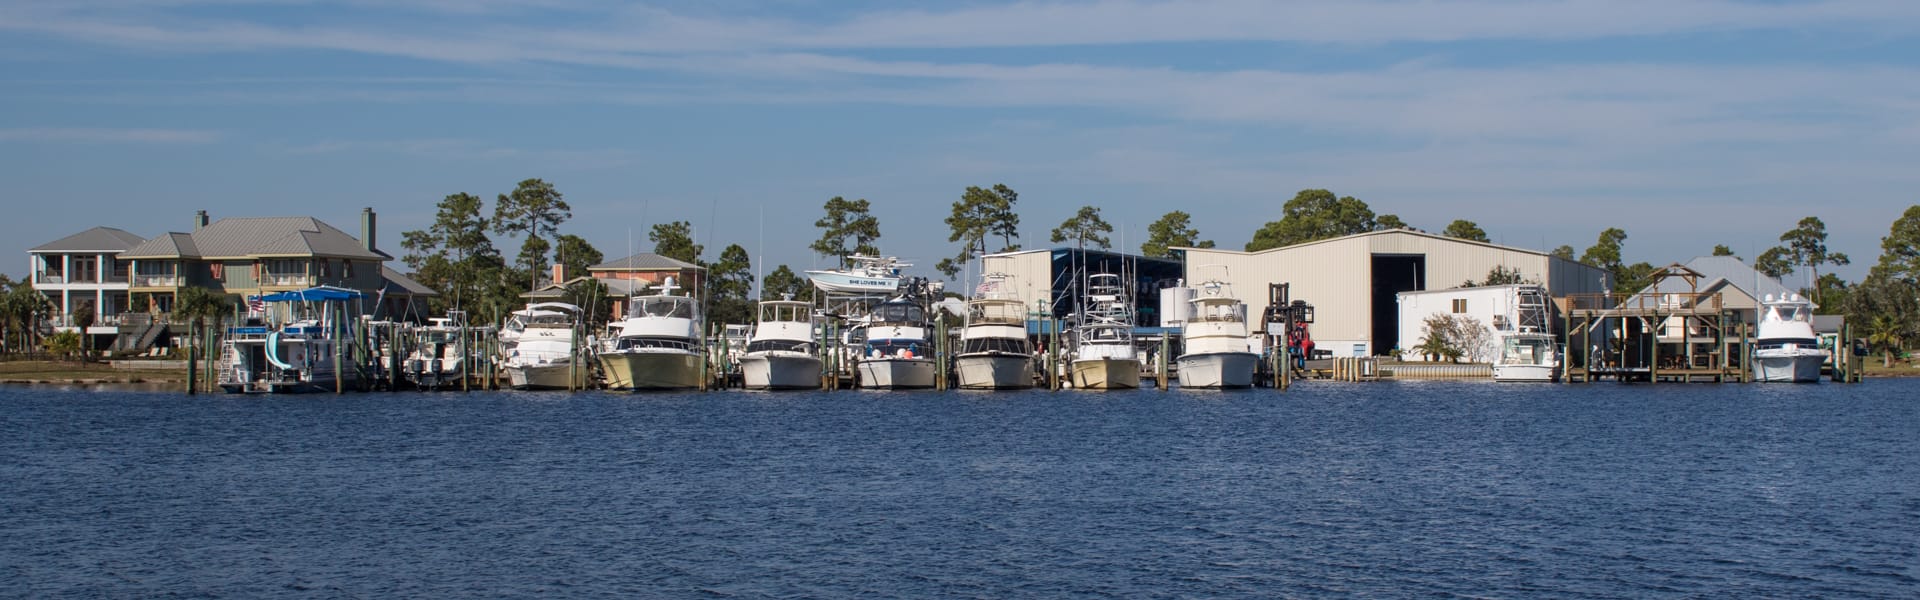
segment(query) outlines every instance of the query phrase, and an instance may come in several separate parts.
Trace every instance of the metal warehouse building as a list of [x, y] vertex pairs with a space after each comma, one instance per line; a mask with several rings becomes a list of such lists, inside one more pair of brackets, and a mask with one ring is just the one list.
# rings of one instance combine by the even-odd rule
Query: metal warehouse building
[[[1006, 275], [1019, 298], [1032, 310], [1048, 311], [1057, 317], [1065, 317], [1077, 309], [1073, 299], [1078, 295], [1083, 273], [1130, 273], [1133, 279], [1134, 305], [1137, 311], [1136, 326], [1153, 327], [1160, 323], [1160, 289], [1176, 285], [1183, 275], [1182, 262], [1094, 249], [1058, 248], [990, 254], [983, 257], [983, 272]], [[973, 290], [953, 290], [967, 293]]]
[[1261, 315], [1267, 303], [1269, 284], [1289, 283], [1291, 298], [1315, 305], [1317, 319], [1310, 329], [1319, 349], [1332, 351], [1336, 356], [1385, 355], [1414, 340], [1401, 340], [1396, 295], [1401, 292], [1460, 287], [1466, 281], [1483, 281], [1494, 267], [1516, 269], [1524, 280], [1541, 283], [1553, 298], [1607, 291], [1606, 271], [1537, 251], [1452, 238], [1406, 229], [1364, 233], [1255, 252], [1183, 247], [1188, 285], [1197, 285], [1201, 276], [1219, 277], [1218, 268], [1201, 271], [1205, 265], [1225, 265], [1232, 291], [1248, 304], [1249, 316]]

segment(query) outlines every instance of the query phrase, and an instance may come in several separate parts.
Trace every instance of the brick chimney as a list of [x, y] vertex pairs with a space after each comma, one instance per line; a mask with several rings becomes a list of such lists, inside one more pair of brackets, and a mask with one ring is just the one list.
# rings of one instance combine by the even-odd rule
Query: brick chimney
[[207, 210], [198, 210], [194, 218], [194, 231], [197, 232], [202, 228], [209, 224], [209, 216]]
[[559, 263], [554, 263], [551, 268], [552, 281], [556, 284], [560, 284], [565, 282], [564, 275], [564, 265]]

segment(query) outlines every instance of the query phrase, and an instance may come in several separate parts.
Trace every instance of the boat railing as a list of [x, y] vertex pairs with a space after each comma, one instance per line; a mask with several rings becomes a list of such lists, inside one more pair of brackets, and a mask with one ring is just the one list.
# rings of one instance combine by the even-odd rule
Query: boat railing
[[1609, 310], [1625, 312], [1667, 313], [1686, 312], [1720, 312], [1724, 307], [1722, 294], [1718, 292], [1673, 292], [1669, 293], [1603, 294], [1569, 294], [1566, 298], [1568, 310]]

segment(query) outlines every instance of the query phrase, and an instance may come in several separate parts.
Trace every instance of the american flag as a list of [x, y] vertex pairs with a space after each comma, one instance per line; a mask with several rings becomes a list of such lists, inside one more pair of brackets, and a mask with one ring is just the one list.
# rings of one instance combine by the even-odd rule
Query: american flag
[[263, 314], [266, 308], [265, 303], [261, 296], [251, 296], [247, 298], [247, 307], [249, 314]]
[[999, 291], [1001, 281], [997, 279], [991, 279], [982, 282], [976, 286], [975, 292], [977, 296], [981, 295], [985, 295], [989, 293]]

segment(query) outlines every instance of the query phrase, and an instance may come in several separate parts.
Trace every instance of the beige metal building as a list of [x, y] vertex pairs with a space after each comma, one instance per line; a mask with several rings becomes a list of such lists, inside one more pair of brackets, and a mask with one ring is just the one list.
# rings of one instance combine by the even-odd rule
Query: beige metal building
[[1401, 292], [1460, 287], [1467, 281], [1484, 281], [1495, 267], [1517, 270], [1524, 281], [1542, 283], [1551, 297], [1602, 292], [1608, 285], [1605, 271], [1538, 251], [1451, 238], [1407, 229], [1363, 233], [1256, 252], [1183, 247], [1188, 284], [1197, 285], [1201, 276], [1220, 277], [1218, 268], [1201, 271], [1205, 265], [1224, 265], [1233, 290], [1249, 305], [1249, 315], [1257, 318], [1267, 306], [1269, 284], [1288, 283], [1292, 300], [1303, 300], [1315, 306], [1316, 319], [1310, 330], [1318, 349], [1331, 351], [1335, 356], [1385, 355], [1413, 340], [1401, 340], [1396, 295]]

